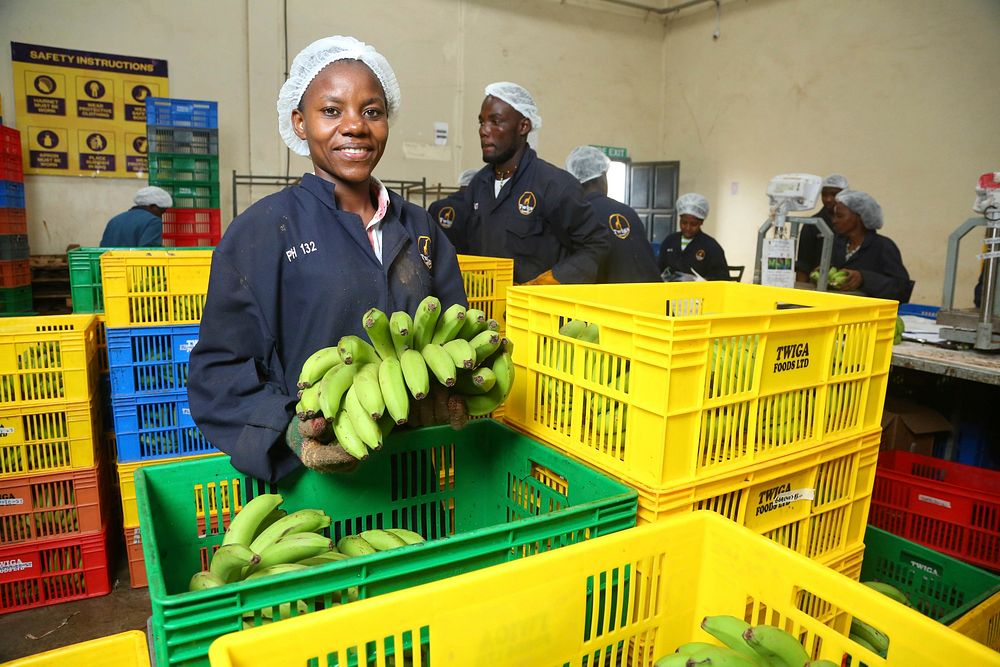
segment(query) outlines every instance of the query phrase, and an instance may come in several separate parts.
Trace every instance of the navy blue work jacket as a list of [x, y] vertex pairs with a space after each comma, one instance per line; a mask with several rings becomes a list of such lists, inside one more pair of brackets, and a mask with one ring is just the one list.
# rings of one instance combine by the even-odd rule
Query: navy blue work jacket
[[646, 230], [636, 212], [630, 207], [598, 192], [593, 192], [586, 195], [586, 199], [593, 207], [599, 221], [606, 225], [611, 236], [610, 249], [599, 271], [598, 283], [610, 283], [661, 282], [661, 273], [657, 267], [657, 261], [647, 236]]
[[831, 261], [832, 267], [856, 270], [861, 273], [863, 281], [858, 290], [868, 296], [894, 300], [907, 304], [912, 289], [908, 272], [903, 264], [900, 251], [892, 240], [872, 230], [868, 230], [864, 239], [856, 252], [846, 260], [847, 241], [845, 237], [837, 236], [834, 243]]
[[302, 465], [285, 443], [283, 435], [296, 403], [297, 379], [305, 359], [317, 349], [336, 344], [344, 334], [362, 335], [362, 316], [371, 306], [389, 313], [399, 309], [414, 313], [419, 302], [430, 293], [437, 296], [445, 308], [454, 303], [468, 304], [453, 248], [424, 209], [389, 192], [390, 204], [382, 224], [383, 262], [375, 256], [360, 217], [337, 209], [333, 184], [307, 173], [299, 184], [262, 199], [233, 220], [214, 253], [199, 340], [190, 357], [188, 388], [192, 417], [211, 443], [231, 456], [234, 467], [257, 478], [275, 481]]
[[453, 193], [442, 199], [433, 202], [428, 208], [428, 212], [441, 228], [446, 236], [456, 248], [461, 247], [464, 241], [464, 235], [472, 210], [466, 200], [462, 191]]
[[162, 233], [163, 227], [161, 218], [143, 208], [136, 206], [111, 218], [107, 224], [102, 236], [100, 247], [157, 247], [162, 246]]
[[465, 192], [472, 209], [466, 238], [458, 243], [458, 252], [476, 255], [512, 258], [514, 262], [514, 283], [524, 283], [551, 269], [555, 278], [561, 283], [591, 283], [596, 281], [599, 267], [609, 249], [610, 238], [597, 219], [592, 207], [584, 200], [579, 182], [567, 172], [537, 157], [533, 149], [526, 147], [515, 173], [503, 186], [498, 197], [494, 191], [494, 166], [488, 165], [478, 172]]
[[668, 268], [675, 272], [692, 274], [692, 270], [707, 280], [730, 280], [725, 252], [715, 239], [704, 232], [700, 232], [693, 237], [685, 249], [681, 249], [682, 232], [674, 232], [666, 237], [661, 245], [658, 263], [661, 272]]

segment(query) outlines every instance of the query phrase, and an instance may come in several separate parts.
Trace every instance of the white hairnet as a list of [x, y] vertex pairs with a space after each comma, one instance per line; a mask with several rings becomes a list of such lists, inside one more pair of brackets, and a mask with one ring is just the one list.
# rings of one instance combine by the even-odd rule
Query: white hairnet
[[398, 111], [400, 103], [400, 89], [394, 72], [386, 59], [372, 47], [352, 37], [337, 35], [317, 40], [302, 50], [293, 60], [288, 78], [279, 91], [277, 106], [279, 132], [286, 145], [298, 155], [309, 156], [308, 143], [294, 134], [291, 117], [292, 111], [298, 107], [305, 92], [312, 80], [327, 66], [339, 60], [356, 60], [365, 64], [377, 78], [385, 93], [388, 117], [391, 121]]
[[575, 148], [568, 155], [565, 165], [567, 171], [571, 174], [581, 183], [585, 183], [599, 177], [609, 170], [611, 160], [600, 150], [588, 145], [583, 145]]
[[542, 119], [531, 95], [526, 89], [519, 85], [511, 82], [495, 82], [486, 86], [485, 91], [486, 95], [495, 97], [507, 103], [531, 122], [532, 128], [527, 137], [528, 144], [533, 148], [537, 147], [538, 130], [542, 127]]
[[710, 209], [708, 199], [702, 195], [695, 193], [687, 193], [678, 198], [676, 203], [677, 215], [689, 214], [702, 220], [706, 220]]
[[870, 230], [876, 230], [883, 227], [883, 214], [880, 206], [875, 199], [865, 192], [849, 190], [842, 190], [835, 198], [837, 202], [841, 203], [859, 216], [864, 227]]
[[840, 174], [831, 174], [823, 179], [821, 187], [825, 188], [826, 187], [837, 188], [843, 190], [849, 187], [846, 177]]
[[136, 193], [133, 200], [135, 205], [140, 206], [145, 206], [154, 205], [164, 209], [169, 208], [173, 205], [172, 196], [168, 192], [161, 188], [154, 186], [150, 186], [139, 189]]
[[479, 169], [473, 169], [468, 169], [462, 172], [459, 177], [459, 186], [461, 187], [468, 186], [475, 175], [478, 173]]

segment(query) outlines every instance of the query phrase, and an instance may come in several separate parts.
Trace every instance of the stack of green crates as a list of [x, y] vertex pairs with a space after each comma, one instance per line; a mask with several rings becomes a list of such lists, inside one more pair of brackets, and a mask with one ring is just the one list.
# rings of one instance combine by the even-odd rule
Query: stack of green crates
[[150, 97], [146, 101], [149, 174], [149, 183], [162, 188], [172, 195], [174, 206], [163, 215], [163, 246], [168, 247], [193, 246], [215, 246], [221, 236], [220, 193], [218, 146], [218, 119], [217, 102]]

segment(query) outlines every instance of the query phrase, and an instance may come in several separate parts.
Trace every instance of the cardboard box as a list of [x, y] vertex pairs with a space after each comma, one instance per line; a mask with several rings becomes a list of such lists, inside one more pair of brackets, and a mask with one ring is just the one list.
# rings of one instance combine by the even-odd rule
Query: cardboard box
[[887, 397], [882, 418], [883, 430], [880, 449], [885, 450], [893, 449], [932, 456], [937, 436], [949, 436], [952, 431], [952, 425], [942, 414], [932, 408], [903, 399]]

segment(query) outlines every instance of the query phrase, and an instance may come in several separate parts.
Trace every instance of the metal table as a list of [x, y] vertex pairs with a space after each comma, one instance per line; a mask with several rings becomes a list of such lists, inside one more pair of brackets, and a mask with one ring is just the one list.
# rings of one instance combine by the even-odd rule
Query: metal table
[[891, 366], [911, 369], [968, 380], [984, 384], [1000, 385], [1000, 354], [989, 353], [972, 350], [954, 350], [913, 342], [905, 341], [893, 347]]

